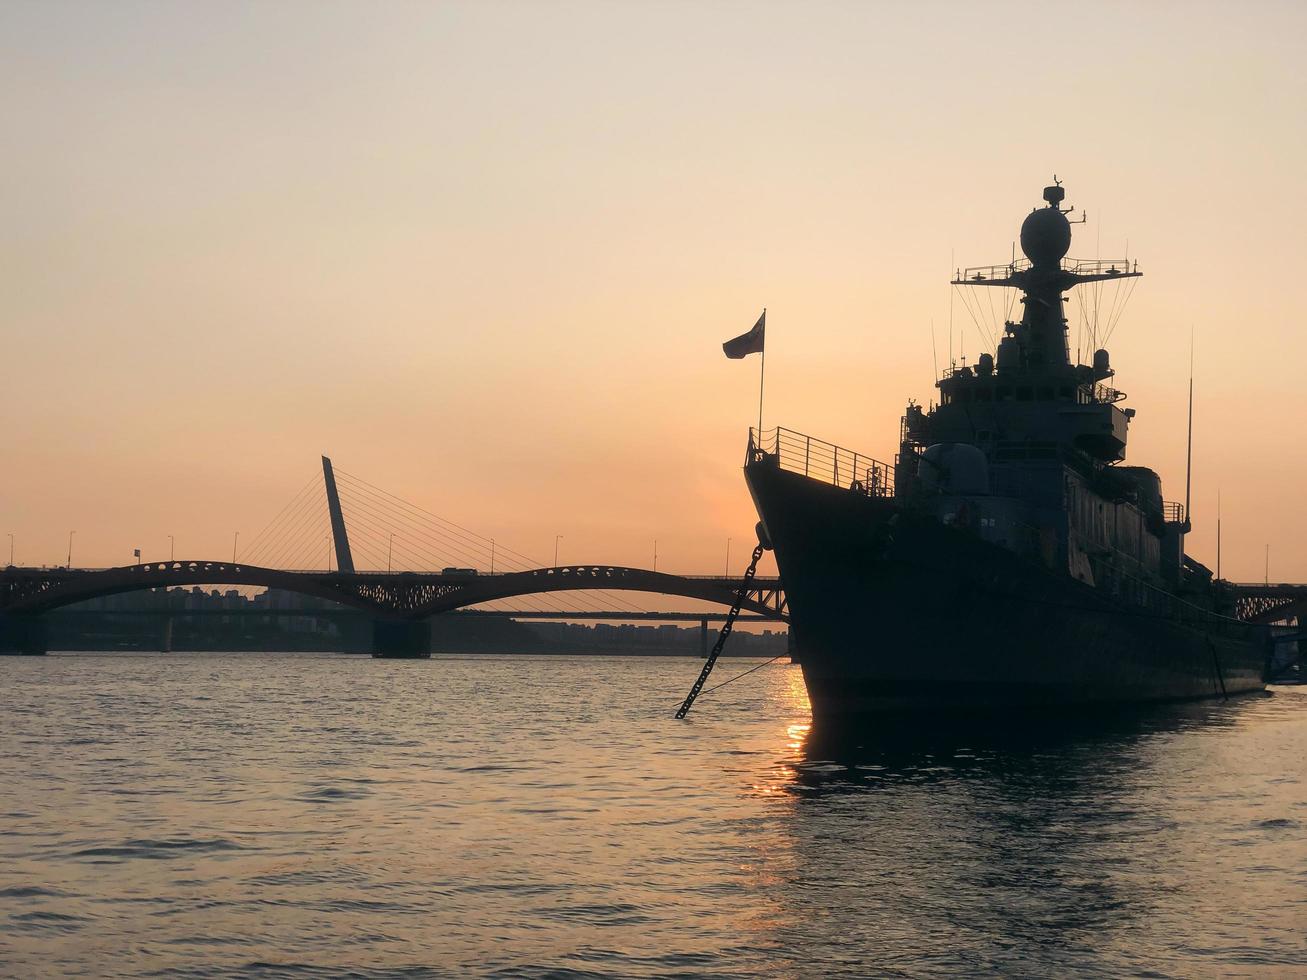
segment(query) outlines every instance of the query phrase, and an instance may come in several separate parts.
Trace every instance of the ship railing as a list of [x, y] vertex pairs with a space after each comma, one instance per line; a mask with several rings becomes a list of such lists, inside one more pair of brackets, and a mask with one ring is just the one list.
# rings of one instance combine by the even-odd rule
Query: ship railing
[[1117, 275], [1124, 276], [1131, 275], [1137, 268], [1137, 261], [1132, 267], [1131, 260], [1125, 259], [1098, 259], [1086, 260], [1064, 259], [1060, 265], [1063, 271], [1078, 275], [1111, 276]]
[[979, 376], [975, 365], [969, 365], [964, 363], [960, 363], [949, 367], [943, 370], [939, 374], [939, 380], [946, 381], [961, 377], [966, 377]]
[[[983, 285], [993, 283], [1011, 285], [1008, 281], [1016, 274], [1029, 270], [1033, 266], [1028, 258], [1021, 258], [1005, 264], [971, 267], [955, 270], [954, 285]], [[1085, 260], [1066, 258], [1059, 263], [1062, 271], [1081, 276], [1127, 276], [1135, 274], [1138, 266], [1127, 259], [1097, 259]]]
[[1177, 524], [1184, 523], [1185, 519], [1185, 508], [1183, 504], [1179, 502], [1169, 501], [1163, 501], [1162, 507], [1164, 522]]
[[973, 267], [957, 270], [952, 285], [983, 285], [997, 282], [1004, 285], [1008, 285], [1007, 280], [1016, 273], [1030, 268], [1031, 264], [1028, 259], [1021, 259], [1008, 264]]
[[1078, 404], [1111, 404], [1125, 399], [1126, 395], [1123, 391], [1098, 383], [1080, 385], [1077, 390]]
[[810, 479], [874, 497], [891, 497], [894, 492], [894, 473], [893, 466], [862, 454], [783, 427], [764, 430], [750, 429], [749, 462], [773, 460], [781, 469], [802, 475]]

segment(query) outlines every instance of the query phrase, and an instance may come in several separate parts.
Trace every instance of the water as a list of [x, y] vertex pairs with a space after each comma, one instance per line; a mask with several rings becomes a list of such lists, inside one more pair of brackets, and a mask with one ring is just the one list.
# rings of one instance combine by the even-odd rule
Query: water
[[772, 665], [701, 701], [684, 724], [671, 717], [700, 664], [683, 659], [482, 657], [394, 663], [336, 656], [72, 655], [0, 661], [0, 974], [130, 976], [844, 976], [1002, 973], [1029, 975], [1277, 976], [1307, 971], [1307, 689], [1279, 689], [1272, 696], [1131, 714], [1101, 723], [920, 736], [883, 730], [830, 739], [812, 736], [798, 668]]

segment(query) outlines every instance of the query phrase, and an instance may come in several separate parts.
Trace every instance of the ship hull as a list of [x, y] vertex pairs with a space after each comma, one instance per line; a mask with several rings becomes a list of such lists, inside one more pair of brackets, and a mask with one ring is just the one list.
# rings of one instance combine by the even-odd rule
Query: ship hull
[[960, 712], [1081, 707], [1208, 698], [1263, 691], [1268, 647], [1264, 628], [1217, 617], [1150, 612], [931, 518], [903, 509], [893, 501], [810, 480], [764, 461], [746, 466], [746, 478], [784, 580], [791, 628], [815, 720], [910, 710]]

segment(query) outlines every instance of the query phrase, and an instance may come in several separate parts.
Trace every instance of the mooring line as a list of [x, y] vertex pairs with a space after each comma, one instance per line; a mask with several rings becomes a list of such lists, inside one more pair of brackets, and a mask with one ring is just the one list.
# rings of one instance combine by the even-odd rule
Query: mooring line
[[750, 586], [755, 575], [758, 564], [764, 551], [764, 544], [760, 541], [753, 551], [751, 560], [723, 626], [700, 674], [675, 716], [678, 719], [683, 719], [701, 692], [705, 683], [724, 647], [726, 641], [733, 629], [735, 622], [750, 591]]

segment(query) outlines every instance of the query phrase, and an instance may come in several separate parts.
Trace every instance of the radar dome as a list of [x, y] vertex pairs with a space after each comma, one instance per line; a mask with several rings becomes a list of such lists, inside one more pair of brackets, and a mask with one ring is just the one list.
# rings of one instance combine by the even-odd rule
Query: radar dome
[[989, 492], [988, 460], [982, 450], [973, 445], [961, 443], [940, 443], [929, 446], [922, 454], [920, 470], [921, 486], [928, 492], [956, 495], [983, 495]]
[[1070, 249], [1071, 232], [1068, 220], [1055, 206], [1035, 210], [1024, 220], [1020, 233], [1020, 241], [1022, 250], [1035, 266], [1057, 265]]

